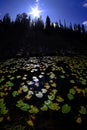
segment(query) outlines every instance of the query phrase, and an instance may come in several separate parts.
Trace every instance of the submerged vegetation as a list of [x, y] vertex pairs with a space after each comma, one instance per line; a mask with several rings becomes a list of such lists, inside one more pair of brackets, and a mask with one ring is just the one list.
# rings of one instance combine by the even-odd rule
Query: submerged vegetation
[[[1, 129], [7, 130], [11, 130], [15, 129], [18, 130], [41, 129], [43, 126], [43, 122], [50, 122], [51, 123], [49, 127], [50, 127], [54, 119], [55, 123], [53, 125], [55, 124], [54, 128], [58, 128], [57, 123], [63, 125], [64, 128], [67, 121], [67, 129], [70, 128], [70, 129], [74, 128], [75, 127], [80, 128], [80, 130], [86, 129], [87, 127], [87, 73], [87, 57], [85, 56], [74, 57], [64, 56], [46, 56], [42, 58], [38, 57], [23, 58], [17, 59], [10, 59], [5, 61], [1, 61], [0, 64], [0, 121], [0, 125]], [[44, 123], [44, 128], [48, 128], [48, 124]], [[73, 124], [73, 127], [72, 126], [71, 124]], [[61, 120], [62, 117], [62, 122]]]

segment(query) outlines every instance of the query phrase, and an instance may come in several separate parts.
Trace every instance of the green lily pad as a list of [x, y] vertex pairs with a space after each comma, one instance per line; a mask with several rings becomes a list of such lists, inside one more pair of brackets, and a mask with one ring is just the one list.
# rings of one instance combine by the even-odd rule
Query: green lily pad
[[57, 96], [56, 101], [61, 102], [65, 101], [64, 100], [61, 96]]
[[87, 84], [86, 79], [83, 79], [81, 82], [82, 85], [86, 85]]
[[10, 81], [8, 81], [7, 83], [6, 81], [6, 86], [7, 86], [11, 87], [15, 85]]
[[66, 77], [64, 75], [60, 75], [60, 78], [64, 79]]
[[39, 111], [40, 110], [36, 107], [34, 106], [31, 106], [31, 108], [29, 110], [30, 113], [37, 114]]
[[18, 101], [16, 105], [18, 107], [22, 110], [25, 111], [29, 110], [30, 106], [26, 103], [25, 103], [22, 101]]
[[76, 82], [73, 80], [69, 80], [71, 81], [69, 82], [74, 84]]
[[52, 95], [48, 95], [48, 99], [50, 100], [54, 100], [55, 99], [55, 95], [54, 94]]
[[40, 109], [43, 111], [47, 111], [48, 109], [47, 105], [44, 104]]
[[74, 96], [76, 94], [76, 90], [73, 88], [72, 87], [69, 91], [69, 93], [73, 94]]
[[60, 105], [59, 107], [58, 103], [52, 103], [47, 106], [52, 110], [56, 110], [57, 112], [60, 108]]
[[84, 89], [87, 94], [87, 88]]
[[19, 96], [18, 95], [18, 91], [13, 91], [12, 93], [13, 97]]
[[82, 114], [86, 114], [87, 112], [86, 108], [84, 106], [80, 106], [80, 108], [79, 113]]
[[7, 114], [8, 112], [8, 110], [6, 108], [6, 104], [4, 103], [4, 99], [2, 99], [4, 98], [0, 99], [0, 116], [3, 115]]
[[46, 100], [48, 101], [44, 101], [44, 102], [47, 106], [51, 104], [53, 102], [50, 100]]
[[81, 124], [82, 123], [82, 119], [81, 116], [78, 116], [76, 120], [76, 123]]
[[64, 104], [62, 107], [62, 113], [66, 114], [70, 112], [71, 108], [72, 107], [67, 104]]
[[67, 96], [69, 100], [73, 100], [74, 98], [74, 96], [70, 93], [68, 93]]
[[3, 76], [0, 80], [0, 83], [4, 81], [5, 79]]

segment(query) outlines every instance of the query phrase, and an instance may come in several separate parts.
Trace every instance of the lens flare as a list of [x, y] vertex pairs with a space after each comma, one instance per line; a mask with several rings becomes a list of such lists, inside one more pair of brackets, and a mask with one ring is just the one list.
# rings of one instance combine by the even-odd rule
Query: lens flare
[[33, 18], [39, 18], [41, 14], [43, 11], [44, 10], [40, 10], [37, 4], [35, 7], [31, 7], [31, 12], [28, 14], [32, 15]]

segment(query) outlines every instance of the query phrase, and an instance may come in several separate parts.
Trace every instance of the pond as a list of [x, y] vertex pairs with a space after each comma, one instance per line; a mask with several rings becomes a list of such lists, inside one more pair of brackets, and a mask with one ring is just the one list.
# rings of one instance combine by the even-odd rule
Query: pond
[[60, 129], [58, 130], [66, 129], [68, 129], [66, 130], [78, 128], [77, 129], [83, 130], [87, 129], [87, 58], [84, 56], [73, 57], [65, 56], [43, 56], [45, 57], [16, 58], [10, 59], [3, 61], [0, 62], [0, 125], [1, 129], [6, 130], [25, 130], [36, 129], [40, 130], [45, 129]]

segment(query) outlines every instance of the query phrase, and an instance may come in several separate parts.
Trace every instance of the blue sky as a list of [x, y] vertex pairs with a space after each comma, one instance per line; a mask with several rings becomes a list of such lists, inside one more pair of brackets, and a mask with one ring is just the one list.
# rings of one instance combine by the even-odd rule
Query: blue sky
[[52, 23], [53, 22], [59, 21], [59, 18], [62, 22], [63, 24], [64, 20], [65, 20], [68, 25], [71, 21], [72, 24], [77, 23], [75, 24], [80, 24], [85, 23], [83, 24], [87, 25], [87, 0], [0, 0], [0, 18], [1, 18], [7, 13], [9, 13], [11, 18], [14, 19], [15, 19], [16, 15], [20, 13], [27, 12], [25, 13], [29, 13], [31, 8], [29, 7], [34, 6], [35, 6], [36, 3], [38, 3], [39, 8], [44, 11], [41, 14], [43, 19], [45, 20], [46, 16], [49, 15], [51, 19]]

